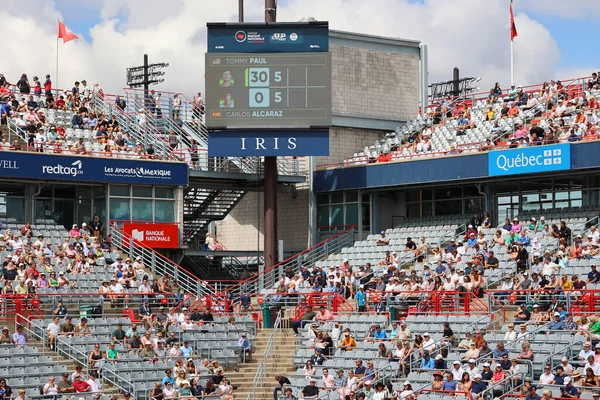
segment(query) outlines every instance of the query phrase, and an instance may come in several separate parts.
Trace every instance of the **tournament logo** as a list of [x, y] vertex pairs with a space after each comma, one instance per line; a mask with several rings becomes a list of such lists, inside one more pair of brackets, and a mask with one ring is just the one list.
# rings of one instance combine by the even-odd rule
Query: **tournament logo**
[[235, 38], [237, 42], [242, 43], [242, 42], [246, 41], [247, 36], [245, 32], [243, 31], [237, 31], [235, 34]]

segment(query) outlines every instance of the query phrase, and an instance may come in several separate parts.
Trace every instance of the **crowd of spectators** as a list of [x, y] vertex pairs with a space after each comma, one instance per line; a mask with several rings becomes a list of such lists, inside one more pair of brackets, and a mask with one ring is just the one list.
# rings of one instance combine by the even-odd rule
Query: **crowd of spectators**
[[[509, 148], [581, 141], [597, 140], [599, 119], [597, 114], [600, 106], [595, 94], [600, 88], [600, 79], [595, 71], [586, 84], [586, 91], [581, 91], [581, 86], [565, 86], [559, 81], [544, 82], [539, 90], [527, 91], [521, 86], [513, 86], [504, 94], [498, 81], [485, 100], [486, 106], [481, 118], [475, 116], [473, 110], [481, 105], [449, 97], [433, 106], [422, 116], [428, 123], [421, 129], [411, 132], [404, 143], [382, 151], [375, 160], [371, 158], [370, 162], [390, 162], [395, 154], [422, 154], [435, 150], [432, 146], [432, 139], [438, 125], [454, 126], [457, 138], [467, 134], [467, 130], [478, 128], [483, 129], [484, 121], [493, 122], [492, 128], [485, 132], [488, 139], [480, 144], [482, 150], [488, 151], [497, 148]], [[527, 118], [531, 123], [521, 122], [508, 126], [498, 123], [502, 120], [510, 118], [517, 119], [523, 113], [531, 110], [535, 115]], [[450, 154], [461, 154], [461, 147], [454, 144], [449, 149], [439, 151]]]
[[[4, 138], [0, 144], [0, 149], [17, 151], [22, 150], [51, 153], [65, 153], [81, 155], [96, 155], [104, 157], [123, 157], [139, 159], [156, 159], [157, 155], [153, 144], [149, 141], [142, 143], [135, 139], [149, 135], [146, 131], [146, 115], [143, 108], [135, 115], [136, 129], [142, 133], [132, 132], [130, 126], [122, 126], [114, 113], [110, 116], [93, 105], [93, 96], [104, 96], [103, 91], [97, 83], [90, 87], [85, 80], [75, 82], [71, 90], [58, 93], [52, 86], [50, 75], [46, 75], [46, 80], [42, 87], [37, 76], [33, 78], [33, 86], [29, 81], [25, 73], [13, 87], [0, 73], [0, 124], [7, 124], [9, 119], [22, 131], [26, 144], [26, 148], [16, 139], [11, 142]], [[144, 99], [151, 114], [158, 118], [162, 117], [161, 94], [152, 90]], [[172, 117], [178, 121], [181, 113], [182, 101], [177, 93], [171, 101]], [[200, 105], [199, 111], [193, 113], [193, 120], [201, 124], [201, 116], [204, 111], [201, 94], [199, 92], [194, 99], [194, 110]], [[177, 147], [179, 138], [172, 130], [165, 138], [173, 150]], [[118, 94], [114, 100], [115, 106], [125, 111], [126, 101]], [[57, 121], [49, 116], [51, 112], [53, 116], [61, 111], [70, 121]], [[194, 141], [191, 145], [197, 162], [198, 145]]]

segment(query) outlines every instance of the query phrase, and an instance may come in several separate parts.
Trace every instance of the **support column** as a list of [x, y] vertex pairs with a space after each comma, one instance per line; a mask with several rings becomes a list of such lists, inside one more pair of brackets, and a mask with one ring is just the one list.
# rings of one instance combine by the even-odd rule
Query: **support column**
[[[264, 264], [266, 269], [276, 264], [278, 260], [277, 219], [277, 184], [278, 180], [277, 161], [276, 157], [271, 156], [264, 159], [264, 208], [265, 212], [264, 219]], [[265, 22], [276, 22], [276, 0], [265, 0]]]

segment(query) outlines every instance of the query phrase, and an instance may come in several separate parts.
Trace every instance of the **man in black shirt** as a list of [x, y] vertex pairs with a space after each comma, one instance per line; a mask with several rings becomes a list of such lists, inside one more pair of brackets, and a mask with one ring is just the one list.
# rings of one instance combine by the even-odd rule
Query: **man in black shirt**
[[315, 379], [311, 379], [309, 385], [305, 386], [303, 390], [302, 391], [303, 398], [317, 398], [319, 393], [319, 389], [316, 385], [316, 381]]
[[533, 122], [530, 131], [530, 135], [532, 139], [543, 140], [545, 133], [544, 129], [538, 126], [537, 122]]
[[211, 376], [213, 377], [211, 378], [215, 385], [220, 385], [220, 384], [224, 378], [224, 376], [221, 368], [219, 368], [215, 371], [215, 375]]
[[274, 379], [278, 382], [279, 386], [275, 386], [273, 391], [274, 399], [275, 400], [279, 399], [278, 398], [278, 392], [280, 391], [284, 391], [286, 387], [286, 385], [291, 385], [291, 381], [286, 377], [281, 375], [276, 375]]
[[416, 250], [416, 245], [414, 241], [412, 241], [411, 237], [408, 237], [407, 240], [407, 242], [405, 246], [405, 252], [412, 251]]
[[486, 261], [485, 260], [485, 264], [484, 268], [487, 269], [494, 269], [498, 267], [499, 263], [498, 259], [495, 256], [493, 251], [489, 251], [489, 255]]
[[527, 267], [528, 255], [528, 253], [523, 243], [519, 242], [518, 244], [518, 248], [517, 267], [517, 272], [526, 271]]

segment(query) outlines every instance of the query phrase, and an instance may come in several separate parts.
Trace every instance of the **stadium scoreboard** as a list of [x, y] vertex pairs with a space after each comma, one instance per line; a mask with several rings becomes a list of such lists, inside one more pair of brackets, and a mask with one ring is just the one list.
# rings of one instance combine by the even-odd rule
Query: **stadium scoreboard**
[[208, 153], [210, 157], [251, 156], [329, 156], [329, 130], [332, 121], [331, 108], [331, 56], [329, 52], [329, 29], [327, 21], [301, 21], [303, 22], [247, 23], [217, 22], [207, 24], [207, 52], [205, 56], [205, 112], [204, 121], [208, 131]]
[[331, 123], [331, 70], [330, 53], [277, 53], [273, 54], [255, 53], [250, 54], [230, 53], [206, 53], [206, 124], [209, 129], [240, 128], [296, 128], [329, 127]]

